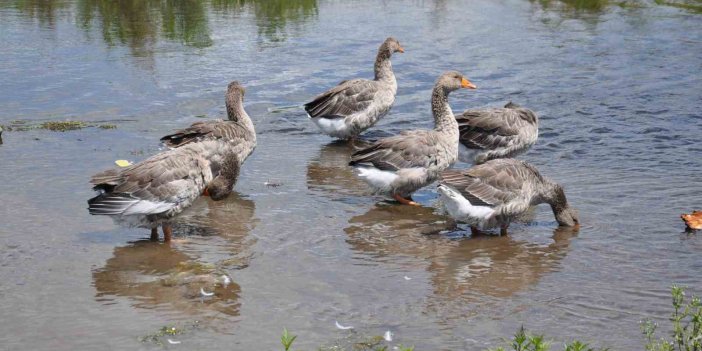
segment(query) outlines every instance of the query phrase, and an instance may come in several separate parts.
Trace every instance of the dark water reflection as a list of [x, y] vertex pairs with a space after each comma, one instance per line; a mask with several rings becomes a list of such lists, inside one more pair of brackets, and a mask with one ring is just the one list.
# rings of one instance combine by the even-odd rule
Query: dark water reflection
[[286, 27], [299, 28], [299, 24], [317, 15], [317, 0], [288, 1], [282, 0], [265, 1], [237, 0], [183, 1], [161, 0], [127, 1], [93, 0], [63, 1], [28, 1], [13, 0], [1, 2], [0, 7], [10, 7], [15, 8], [28, 17], [36, 19], [44, 26], [53, 27], [58, 17], [70, 18], [90, 36], [99, 33], [106, 44], [128, 46], [134, 56], [152, 55], [158, 40], [166, 40], [197, 48], [205, 48], [213, 45], [211, 16], [240, 17], [250, 10], [254, 15], [259, 35], [266, 40], [275, 41], [285, 40], [292, 30]]
[[[359, 259], [393, 264], [403, 257], [411, 257], [427, 263], [426, 270], [430, 273], [432, 285], [436, 299], [429, 299], [429, 306], [438, 305], [488, 302], [487, 297], [506, 298], [537, 283], [542, 276], [556, 270], [568, 252], [571, 240], [577, 236], [578, 230], [570, 228], [554, 228], [551, 238], [540, 238], [540, 234], [545, 234], [551, 229], [540, 226], [518, 227], [514, 234], [506, 236], [481, 235], [470, 237], [459, 237], [470, 234], [456, 226], [451, 220], [437, 214], [430, 208], [403, 209], [398, 206], [380, 204], [363, 215], [351, 218], [345, 231], [348, 236], [347, 242], [360, 254]], [[529, 238], [524, 235], [527, 231], [536, 236]]]

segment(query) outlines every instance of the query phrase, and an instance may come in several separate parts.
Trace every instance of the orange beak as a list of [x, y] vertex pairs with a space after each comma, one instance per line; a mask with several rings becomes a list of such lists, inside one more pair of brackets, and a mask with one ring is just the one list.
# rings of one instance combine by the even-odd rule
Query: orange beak
[[205, 196], [210, 196], [209, 192], [208, 191], [207, 187], [206, 187], [203, 192], [202, 195]]
[[462, 88], [474, 89], [478, 89], [477, 88], [475, 85], [465, 78], [462, 78], [461, 85]]
[[398, 50], [398, 52], [403, 53], [405, 52], [404, 49], [405, 48], [399, 47]]

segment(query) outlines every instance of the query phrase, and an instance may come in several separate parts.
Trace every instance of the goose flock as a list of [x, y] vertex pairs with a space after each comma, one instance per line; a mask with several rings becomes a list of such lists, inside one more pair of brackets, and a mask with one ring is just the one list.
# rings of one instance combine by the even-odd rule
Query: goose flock
[[[509, 102], [504, 108], [469, 110], [455, 116], [447, 100], [450, 93], [459, 89], [477, 89], [475, 85], [459, 72], [449, 71], [439, 76], [432, 91], [431, 100], [434, 128], [430, 130], [410, 130], [369, 143], [352, 154], [348, 163], [374, 193], [388, 196], [405, 205], [420, 206], [411, 198], [414, 192], [438, 180], [440, 198], [448, 214], [456, 220], [467, 223], [474, 233], [493, 228], [500, 228], [501, 234], [506, 234], [509, 224], [525, 213], [530, 207], [545, 203], [550, 204], [559, 226], [578, 226], [578, 214], [568, 203], [562, 186], [541, 175], [534, 165], [511, 158], [528, 150], [538, 139], [538, 116], [532, 111]], [[225, 100], [228, 119], [199, 122], [160, 139], [169, 149], [128, 167], [108, 170], [94, 175], [90, 181], [98, 194], [88, 201], [90, 214], [111, 216], [117, 223], [151, 229], [151, 240], [158, 240], [158, 226], [162, 227], [165, 242], [172, 238], [171, 220], [189, 206], [200, 196], [208, 196], [215, 200], [224, 199], [232, 192], [242, 165], [256, 147], [255, 126], [243, 107], [245, 89], [239, 82], [231, 82], [228, 87]], [[390, 59], [394, 53], [405, 53], [396, 38], [389, 37], [380, 45], [374, 65], [374, 79], [349, 79], [320, 94], [303, 106], [309, 118], [324, 133], [341, 140], [354, 140], [389, 112], [395, 100], [398, 87]], [[450, 169], [459, 159], [475, 166], [464, 170]]]

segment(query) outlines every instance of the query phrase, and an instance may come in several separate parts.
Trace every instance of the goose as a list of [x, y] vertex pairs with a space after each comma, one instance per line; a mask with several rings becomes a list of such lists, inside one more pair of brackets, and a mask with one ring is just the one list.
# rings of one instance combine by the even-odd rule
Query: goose
[[404, 49], [395, 38], [389, 37], [379, 47], [374, 67], [375, 76], [373, 80], [361, 79], [344, 80], [336, 86], [317, 96], [303, 106], [309, 118], [326, 134], [339, 139], [352, 139], [375, 124], [379, 119], [388, 113], [394, 102], [397, 89], [397, 83], [390, 60], [393, 53], [397, 52], [404, 53]]
[[530, 207], [543, 203], [549, 204], [559, 225], [569, 227], [579, 225], [579, 218], [576, 210], [569, 205], [563, 187], [541, 175], [534, 166], [523, 161], [512, 159], [494, 159], [465, 170], [446, 170], [441, 173], [441, 180], [438, 190], [448, 214], [455, 219], [470, 224], [473, 234], [479, 233], [479, 227], [486, 228], [499, 227], [502, 235], [506, 234], [509, 223], [526, 212]]
[[459, 159], [464, 162], [476, 164], [480, 164], [492, 159], [513, 157], [524, 152], [536, 142], [538, 137], [538, 116], [531, 110], [520, 106], [509, 101], [503, 108], [495, 108], [468, 110], [456, 117], [458, 123], [460, 136]]
[[417, 130], [405, 131], [398, 135], [381, 139], [367, 147], [352, 153], [350, 165], [358, 169], [358, 176], [371, 186], [376, 194], [389, 195], [402, 204], [419, 206], [410, 198], [412, 193], [438, 179], [440, 172], [456, 162], [458, 154], [458, 130], [457, 123], [448, 102], [449, 93], [460, 88], [477, 89], [474, 85], [459, 72], [449, 71], [439, 77], [433, 89], [431, 103], [435, 126], [433, 130]]
[[91, 179], [93, 189], [101, 193], [87, 201], [90, 214], [111, 216], [117, 223], [132, 226], [151, 228], [151, 240], [158, 240], [157, 226], [162, 226], [165, 241], [170, 241], [172, 236], [171, 219], [191, 205], [195, 199], [201, 195], [209, 195], [214, 200], [221, 200], [230, 194], [239, 174], [242, 163], [252, 152], [256, 144], [255, 130], [251, 120], [243, 108], [244, 88], [237, 82], [231, 82], [228, 87], [226, 102], [229, 119], [195, 123], [190, 127], [163, 138], [164, 142], [173, 148], [150, 157], [145, 160], [125, 168], [108, 170], [94, 175]]
[[256, 147], [256, 135], [254, 126], [252, 121], [244, 109], [243, 104], [245, 89], [239, 82], [235, 81], [229, 84], [225, 102], [227, 110], [228, 120], [218, 119], [193, 123], [190, 127], [180, 130], [159, 139], [170, 148], [176, 148], [195, 143], [202, 145], [203, 149], [206, 153], [206, 157], [217, 165], [221, 162], [222, 158], [220, 154], [227, 150], [233, 151], [242, 163], [249, 157]]

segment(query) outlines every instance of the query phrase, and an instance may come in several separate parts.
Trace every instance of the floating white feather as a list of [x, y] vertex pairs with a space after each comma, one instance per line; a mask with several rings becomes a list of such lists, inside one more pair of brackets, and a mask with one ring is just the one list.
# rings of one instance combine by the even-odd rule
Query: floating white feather
[[345, 330], [353, 329], [353, 326], [345, 326], [341, 325], [338, 321], [335, 321], [336, 326], [338, 329]]

